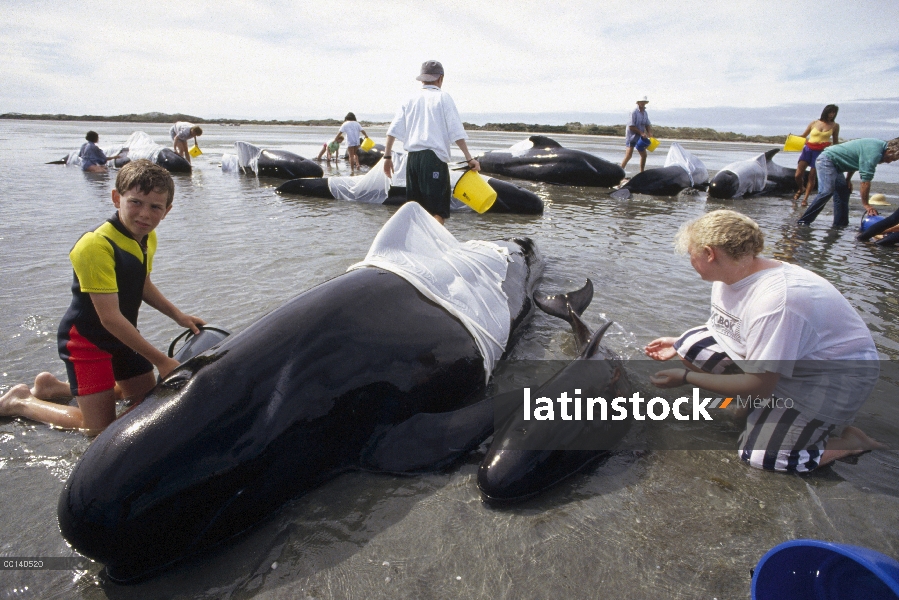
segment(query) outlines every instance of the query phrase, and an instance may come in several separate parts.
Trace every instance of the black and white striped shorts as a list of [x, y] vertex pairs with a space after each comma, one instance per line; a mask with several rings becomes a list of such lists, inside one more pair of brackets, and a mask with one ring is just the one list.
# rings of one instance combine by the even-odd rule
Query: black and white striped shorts
[[705, 326], [700, 326], [686, 331], [674, 344], [673, 347], [681, 357], [703, 371], [715, 374], [729, 373], [738, 368], [733, 361], [727, 354], [723, 347], [719, 345]]
[[835, 433], [836, 425], [816, 419], [809, 419], [793, 408], [766, 407], [753, 409], [748, 416], [745, 430], [741, 434], [739, 444], [739, 455], [741, 460], [753, 467], [767, 470], [791, 472], [808, 472], [817, 468], [829, 437]]
[[[793, 408], [766, 407], [753, 409], [748, 415], [745, 430], [741, 433], [738, 453], [742, 461], [756, 468], [777, 471], [808, 472], [817, 468], [827, 440], [834, 432], [836, 425], [815, 419], [809, 419]], [[681, 357], [703, 371], [716, 374], [743, 372], [727, 354], [724, 348], [718, 344], [704, 325], [685, 332], [674, 344], [674, 348]]]

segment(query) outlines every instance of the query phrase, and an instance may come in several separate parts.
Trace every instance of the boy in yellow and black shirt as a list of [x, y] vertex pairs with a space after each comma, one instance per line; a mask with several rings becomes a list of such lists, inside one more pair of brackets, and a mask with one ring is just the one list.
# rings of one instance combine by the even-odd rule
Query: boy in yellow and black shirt
[[[179, 363], [153, 347], [136, 329], [139, 307], [145, 302], [196, 334], [205, 322], [200, 318], [183, 313], [162, 295], [149, 278], [156, 246], [155, 229], [172, 208], [175, 184], [166, 170], [146, 160], [135, 160], [119, 171], [111, 198], [118, 211], [111, 218], [79, 239], [70, 253], [74, 274], [72, 303], [61, 321], [57, 337], [60, 356], [66, 365], [69, 382], [63, 382], [47, 372], [39, 374], [32, 389], [23, 384], [13, 387], [0, 401], [0, 416], [20, 416], [65, 428], [76, 428], [97, 434], [115, 419], [116, 387], [122, 396], [138, 402], [155, 386], [154, 364], [163, 378]], [[72, 396], [77, 398], [78, 407], [55, 404], [47, 400]]]

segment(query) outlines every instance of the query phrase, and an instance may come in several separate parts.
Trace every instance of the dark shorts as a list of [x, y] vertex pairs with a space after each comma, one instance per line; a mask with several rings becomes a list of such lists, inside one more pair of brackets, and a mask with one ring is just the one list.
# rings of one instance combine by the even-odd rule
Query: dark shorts
[[84, 396], [113, 389], [117, 381], [123, 381], [153, 371], [153, 365], [146, 359], [125, 345], [120, 343], [110, 352], [102, 349], [80, 334], [73, 324], [65, 339], [59, 339], [59, 353], [66, 366], [69, 384], [74, 396]]
[[406, 174], [406, 194], [407, 200], [417, 202], [431, 214], [447, 219], [450, 217], [451, 190], [448, 166], [431, 150], [409, 152], [407, 159]]
[[800, 162], [804, 161], [814, 168], [816, 160], [823, 150], [814, 150], [805, 145], [802, 150], [798, 160]]

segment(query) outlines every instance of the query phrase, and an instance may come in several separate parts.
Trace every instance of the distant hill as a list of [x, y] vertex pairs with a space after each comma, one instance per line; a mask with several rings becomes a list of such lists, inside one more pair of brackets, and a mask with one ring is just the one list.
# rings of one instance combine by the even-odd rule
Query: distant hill
[[306, 120], [301, 121], [291, 120], [284, 121], [274, 120], [218, 119], [205, 119], [201, 117], [179, 113], [171, 114], [156, 112], [109, 116], [89, 115], [47, 114], [33, 115], [18, 113], [12, 113], [0, 114], [0, 119], [39, 120], [68, 121], [121, 122], [150, 123], [174, 123], [178, 121], [186, 121], [197, 124], [207, 124], [242, 125], [246, 124], [312, 126], [340, 126], [342, 121], [332, 119]]
[[[52, 114], [30, 115], [18, 113], [0, 114], [0, 119], [112, 122], [157, 123], [173, 123], [177, 121], [185, 121], [200, 124], [245, 125], [340, 126], [342, 121], [334, 119], [296, 120], [205, 119], [201, 117], [179, 113], [169, 114], [157, 112], [111, 116]], [[571, 122], [564, 125], [548, 125], [517, 123], [488, 123], [481, 125], [465, 122], [464, 127], [469, 130], [556, 134], [563, 133], [588, 135], [621, 136], [625, 128], [625, 124], [609, 125], [583, 124], [579, 122]], [[710, 128], [668, 127], [653, 125], [654, 134], [663, 139], [670, 139], [745, 142], [756, 142], [778, 144], [782, 144], [786, 134], [778, 136], [748, 135], [730, 132], [720, 132]], [[363, 126], [386, 125], [386, 123], [362, 121]]]

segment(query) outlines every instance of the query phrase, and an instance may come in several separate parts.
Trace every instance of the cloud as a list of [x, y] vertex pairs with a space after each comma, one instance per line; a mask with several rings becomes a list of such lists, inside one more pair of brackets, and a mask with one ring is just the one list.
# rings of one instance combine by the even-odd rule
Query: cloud
[[[98, 1], [90, 6], [41, 2], [6, 2], [0, 5], [0, 75], [7, 84], [0, 94], [0, 112], [52, 112], [110, 114], [153, 111], [182, 112], [207, 117], [303, 118], [338, 117], [352, 109], [363, 119], [368, 114], [390, 114], [417, 85], [414, 79], [422, 60], [441, 59], [447, 70], [446, 85], [463, 113], [597, 112], [626, 110], [637, 95], [650, 94], [655, 108], [751, 107], [800, 102], [844, 102], [855, 98], [891, 96], [899, 83], [899, 52], [891, 26], [899, 17], [899, 3], [848, 5], [830, 0], [788, 3], [736, 1], [710, 8], [694, 2], [552, 2], [525, 0], [511, 4], [462, 1], [360, 3], [341, 0], [313, 3], [224, 1], [215, 3]], [[827, 26], [812, 25], [823, 14]]]

